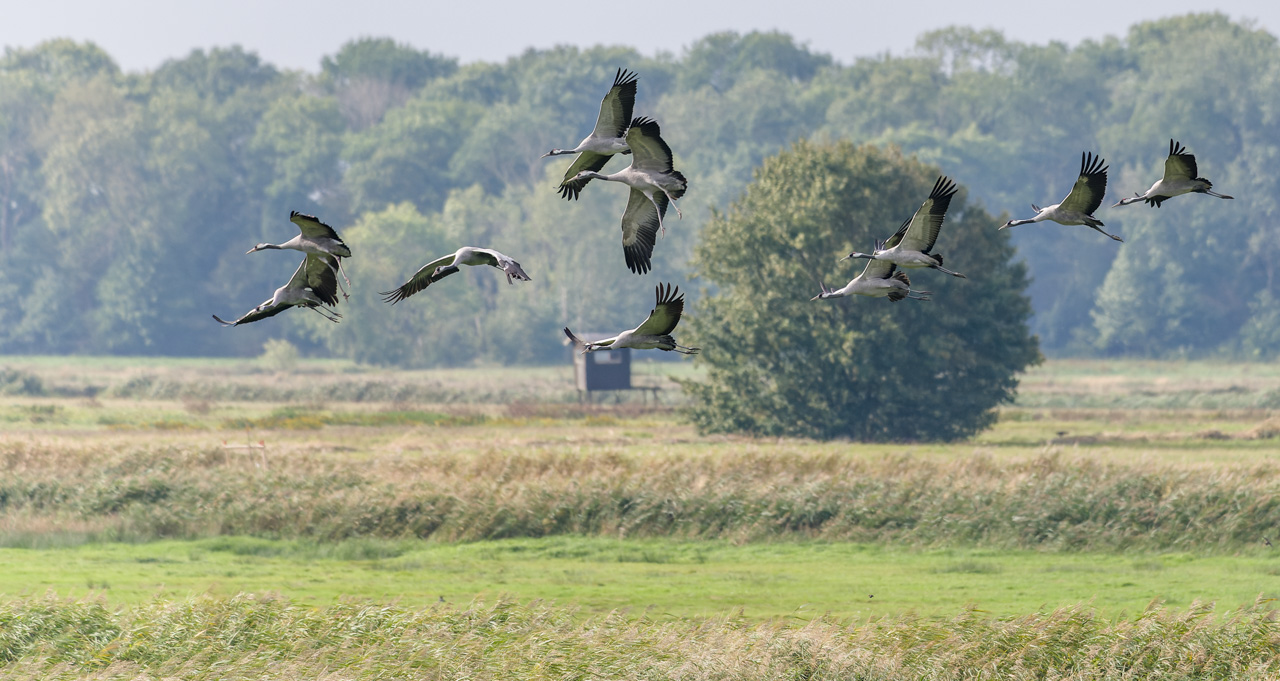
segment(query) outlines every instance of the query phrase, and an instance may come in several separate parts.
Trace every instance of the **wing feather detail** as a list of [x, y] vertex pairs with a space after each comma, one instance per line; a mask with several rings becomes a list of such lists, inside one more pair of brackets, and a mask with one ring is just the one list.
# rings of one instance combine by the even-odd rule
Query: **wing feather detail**
[[944, 176], [939, 176], [928, 198], [905, 225], [905, 235], [900, 239], [905, 250], [929, 253], [936, 241], [952, 198], [958, 189], [955, 183]]
[[683, 313], [684, 305], [684, 296], [679, 293], [679, 289], [669, 283], [656, 285], [656, 303], [646, 320], [635, 329], [634, 334], [644, 336], [665, 336], [670, 334], [676, 327]]
[[651, 119], [639, 116], [633, 120], [626, 134], [626, 140], [633, 154], [632, 167], [638, 169], [666, 173], [674, 171], [672, 150], [662, 138], [659, 124]]
[[[655, 199], [652, 203], [644, 193], [631, 188], [627, 207], [621, 220], [623, 249], [627, 267], [635, 274], [646, 274], [651, 268], [651, 258], [659, 228], [659, 216], [664, 217], [669, 203], [665, 195], [660, 192], [655, 193]], [[654, 202], [658, 203], [656, 210]]]
[[633, 114], [638, 78], [635, 73], [619, 68], [612, 86], [602, 100], [599, 115], [592, 135], [598, 138], [611, 138], [622, 137], [627, 130]]
[[576, 175], [585, 170], [600, 172], [612, 156], [586, 151], [579, 153], [566, 172], [562, 181], [558, 188], [561, 197], [567, 200], [578, 200], [581, 190], [592, 180], [589, 178], [572, 180]]
[[1170, 153], [1165, 163], [1164, 176], [1164, 181], [1168, 182], [1178, 180], [1191, 180], [1198, 179], [1198, 166], [1194, 155], [1187, 153], [1185, 147], [1171, 138], [1170, 143]]
[[381, 292], [385, 302], [394, 304], [423, 290], [433, 283], [457, 271], [457, 267], [444, 270], [441, 274], [436, 275], [435, 270], [440, 267], [446, 267], [453, 264], [456, 253], [441, 257], [423, 266], [400, 287], [391, 291]]

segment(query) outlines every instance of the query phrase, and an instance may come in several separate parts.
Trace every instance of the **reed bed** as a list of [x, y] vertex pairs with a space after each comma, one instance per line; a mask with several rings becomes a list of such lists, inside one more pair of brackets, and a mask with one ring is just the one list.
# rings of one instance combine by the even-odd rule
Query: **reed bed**
[[[455, 541], [560, 535], [703, 538], [749, 541], [819, 539], [916, 545], [969, 545], [1063, 551], [1177, 550], [1198, 553], [1233, 552], [1273, 534], [1280, 511], [1280, 469], [1269, 463], [1190, 468], [1148, 463], [1121, 464], [1049, 454], [1026, 460], [1000, 461], [980, 455], [931, 462], [907, 456], [866, 457], [771, 447], [708, 447], [704, 455], [604, 444], [526, 441], [454, 448], [446, 438], [431, 450], [384, 453], [328, 451], [300, 448], [265, 456], [190, 446], [67, 447], [30, 439], [0, 442], [0, 545], [97, 540], [141, 540], [235, 535], [332, 541], [363, 537]], [[439, 438], [460, 429], [436, 429]]]
[[906, 616], [859, 623], [827, 620], [758, 622], [730, 616], [701, 620], [675, 620], [653, 613], [615, 613], [585, 618], [577, 611], [541, 603], [474, 603], [464, 609], [405, 610], [386, 604], [341, 604], [319, 609], [300, 607], [280, 597], [243, 595], [221, 599], [206, 597], [177, 602], [158, 601], [116, 612], [97, 602], [33, 599], [0, 604], [0, 675], [13, 679], [415, 679], [762, 679], [938, 679], [1266, 679], [1280, 676], [1280, 629], [1273, 611], [1260, 604], [1223, 614], [1205, 605], [1176, 613], [1155, 605], [1136, 617], [1111, 622], [1080, 606], [1000, 620], [965, 611], [950, 619], [926, 620]]

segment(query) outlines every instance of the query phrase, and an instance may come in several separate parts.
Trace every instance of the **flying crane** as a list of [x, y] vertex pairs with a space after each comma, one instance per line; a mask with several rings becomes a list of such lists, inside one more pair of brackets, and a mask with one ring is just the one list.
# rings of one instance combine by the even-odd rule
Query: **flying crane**
[[671, 335], [681, 318], [684, 306], [684, 298], [677, 288], [669, 284], [656, 286], [656, 303], [646, 320], [634, 329], [624, 331], [611, 338], [589, 342], [581, 340], [566, 326], [563, 330], [565, 334], [582, 353], [586, 353], [604, 349], [656, 349], [690, 355], [698, 353], [701, 349], [678, 345]]
[[[315, 216], [304, 214], [296, 210], [290, 212], [290, 221], [299, 227], [300, 234], [289, 240], [280, 244], [260, 243], [246, 253], [270, 249], [282, 249], [295, 250], [310, 254], [320, 254], [333, 256], [337, 267], [349, 287], [350, 282], [342, 268], [342, 259], [351, 257], [351, 251], [332, 227], [318, 220]], [[344, 298], [348, 297], [345, 291], [342, 291]]]
[[1042, 208], [1032, 203], [1032, 209], [1038, 212], [1034, 218], [1022, 220], [1010, 220], [998, 229], [1049, 220], [1064, 225], [1085, 225], [1117, 241], [1123, 242], [1123, 239], [1100, 229], [1105, 224], [1092, 215], [1102, 203], [1106, 188], [1108, 169], [1100, 157], [1095, 157], [1088, 151], [1082, 154], [1081, 172], [1068, 195], [1061, 203]]
[[1154, 184], [1143, 194], [1135, 193], [1135, 197], [1122, 199], [1111, 207], [1114, 207], [1144, 201], [1149, 205], [1159, 208], [1164, 201], [1172, 197], [1188, 193], [1201, 193], [1224, 199], [1233, 199], [1233, 197], [1212, 192], [1212, 184], [1209, 180], [1199, 177], [1195, 156], [1186, 152], [1185, 147], [1171, 138], [1163, 177]]
[[628, 267], [635, 274], [642, 274], [650, 270], [652, 250], [659, 230], [665, 233], [663, 218], [669, 205], [676, 207], [678, 216], [683, 217], [675, 200], [683, 196], [687, 188], [686, 178], [673, 168], [673, 153], [661, 136], [659, 124], [651, 119], [641, 117], [633, 120], [626, 134], [626, 139], [633, 156], [631, 165], [613, 174], [604, 175], [594, 170], [583, 170], [574, 179], [596, 179], [623, 183], [631, 188], [628, 203], [621, 221], [625, 260]]
[[338, 265], [335, 256], [324, 254], [308, 253], [289, 281], [274, 292], [273, 296], [236, 320], [229, 322], [215, 315], [214, 319], [225, 326], [238, 326], [274, 316], [292, 307], [301, 307], [314, 310], [327, 320], [336, 323], [341, 315], [322, 306], [336, 306], [338, 289], [337, 278]]
[[897, 232], [886, 241], [877, 241], [872, 253], [853, 252], [841, 260], [861, 258], [891, 262], [903, 268], [932, 268], [959, 278], [967, 278], [962, 274], [943, 268], [943, 255], [930, 252], [935, 244], [951, 200], [958, 189], [954, 182], [943, 176], [938, 178], [929, 196], [917, 211], [901, 225]]
[[841, 289], [830, 289], [820, 282], [820, 293], [810, 300], [814, 300], [843, 297], [853, 295], [879, 298], [886, 297], [893, 303], [906, 298], [921, 300], [929, 300], [930, 292], [910, 289], [910, 280], [905, 272], [896, 271], [898, 265], [887, 260], [870, 259], [862, 272]]
[[600, 111], [593, 131], [573, 149], [553, 149], [542, 156], [544, 158], [557, 155], [579, 154], [566, 172], [558, 190], [561, 196], [567, 200], [575, 200], [590, 179], [575, 179], [583, 170], [600, 171], [614, 154], [631, 154], [625, 135], [632, 119], [638, 79], [636, 74], [619, 68], [612, 86], [601, 101]]
[[384, 302], [394, 304], [426, 288], [430, 285], [458, 271], [461, 265], [475, 266], [484, 265], [492, 266], [503, 270], [510, 285], [514, 280], [525, 281], [532, 280], [515, 260], [495, 250], [475, 247], [462, 247], [452, 254], [441, 257], [422, 266], [406, 283], [394, 290], [380, 293], [384, 298]]

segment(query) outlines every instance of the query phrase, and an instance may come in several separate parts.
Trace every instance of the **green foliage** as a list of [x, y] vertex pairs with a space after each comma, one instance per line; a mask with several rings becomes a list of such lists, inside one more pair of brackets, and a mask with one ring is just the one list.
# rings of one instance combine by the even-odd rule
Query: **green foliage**
[[862, 265], [836, 262], [852, 249], [867, 250], [876, 238], [884, 238], [926, 198], [938, 172], [892, 152], [844, 143], [824, 147], [804, 142], [766, 162], [744, 195], [727, 215], [714, 217], [703, 233], [694, 267], [719, 289], [699, 303], [691, 326], [709, 369], [706, 382], [686, 382], [684, 387], [703, 402], [693, 407], [693, 419], [701, 430], [868, 440], [951, 440], [969, 436], [994, 422], [994, 406], [1012, 400], [1018, 372], [1039, 360], [1036, 343], [1025, 327], [1031, 309], [1022, 292], [1026, 285], [1024, 266], [1011, 264], [1013, 249], [987, 213], [967, 205], [963, 191], [955, 197], [935, 253], [944, 254], [949, 266], [973, 275], [961, 281], [925, 270], [912, 271], [916, 288], [934, 291], [932, 303], [855, 299], [810, 302], [821, 281], [837, 287], [857, 275]]
[[296, 346], [284, 339], [272, 339], [263, 344], [263, 351], [259, 359], [266, 366], [274, 370], [284, 372], [291, 372], [297, 368], [299, 357], [299, 352]]

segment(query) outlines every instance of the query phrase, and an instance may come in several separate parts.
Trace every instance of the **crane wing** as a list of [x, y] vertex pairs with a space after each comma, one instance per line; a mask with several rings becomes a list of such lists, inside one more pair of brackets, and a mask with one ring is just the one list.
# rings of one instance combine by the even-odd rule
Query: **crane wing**
[[1106, 189], [1108, 167], [1104, 165], [1103, 159], [1093, 156], [1091, 152], [1085, 152], [1082, 156], [1081, 171], [1072, 189], [1066, 198], [1060, 204], [1060, 209], [1091, 215], [1102, 203]]
[[656, 304], [646, 320], [634, 330], [635, 334], [641, 336], [664, 336], [670, 334], [677, 325], [682, 315], [684, 307], [684, 298], [677, 288], [669, 284], [659, 284], [656, 288]]
[[334, 306], [338, 304], [338, 286], [337, 281], [338, 261], [334, 256], [323, 254], [308, 254], [295, 273], [288, 284], [289, 288], [310, 288], [315, 295], [327, 305]]
[[655, 192], [653, 202], [642, 192], [633, 188], [630, 192], [628, 203], [621, 220], [623, 249], [627, 266], [633, 273], [643, 274], [649, 271], [651, 266], [651, 256], [659, 229], [660, 215], [664, 217], [669, 203], [667, 197], [660, 192]]
[[599, 138], [615, 138], [624, 136], [632, 117], [637, 87], [637, 75], [619, 68], [612, 87], [602, 100], [599, 115], [592, 136]]
[[231, 322], [224, 320], [216, 315], [212, 315], [214, 319], [224, 326], [235, 326], [255, 322], [270, 317], [274, 316], [293, 306], [287, 303], [281, 303], [274, 305], [269, 305], [271, 301], [269, 300]]
[[426, 288], [431, 284], [457, 271], [457, 268], [449, 268], [436, 275], [435, 270], [440, 267], [446, 267], [453, 264], [456, 252], [442, 257], [432, 261], [423, 266], [404, 284], [400, 287], [391, 291], [379, 293], [384, 297], [384, 302], [394, 304]]
[[659, 123], [648, 118], [638, 117], [633, 120], [626, 134], [626, 140], [633, 154], [632, 167], [641, 170], [665, 173], [673, 171], [673, 155], [669, 146], [661, 137]]
[[610, 338], [588, 343], [584, 341], [571, 332], [568, 327], [564, 327], [563, 331], [576, 348], [581, 348], [589, 345], [594, 346], [606, 347], [610, 346], [617, 340], [617, 336]]
[[897, 268], [896, 264], [883, 260], [869, 259], [866, 266], [860, 276], [864, 280], [883, 279], [887, 279], [891, 277]]
[[606, 165], [611, 156], [589, 151], [580, 152], [566, 172], [562, 181], [558, 188], [561, 197], [567, 200], [577, 200], [581, 191], [590, 180], [590, 178], [571, 180], [581, 172], [587, 169], [598, 173]]
[[303, 235], [310, 239], [327, 238], [335, 240], [341, 243], [342, 241], [334, 229], [326, 224], [320, 221], [314, 216], [301, 213], [297, 211], [291, 211], [290, 217], [290, 221], [299, 227]]
[[1168, 182], [1178, 180], [1191, 180], [1198, 179], [1198, 169], [1194, 154], [1185, 153], [1185, 148], [1179, 143], [1171, 139], [1169, 155], [1165, 162], [1164, 181]]
[[531, 281], [530, 277], [525, 273], [519, 263], [510, 257], [495, 250], [483, 248], [473, 248], [472, 252], [477, 254], [483, 263], [503, 270], [509, 278], [522, 281]]
[[[938, 178], [929, 196], [923, 204], [899, 231], [902, 249], [928, 254], [936, 241], [952, 198], [958, 189], [954, 182], [943, 176]], [[892, 248], [886, 241], [886, 247]]]

